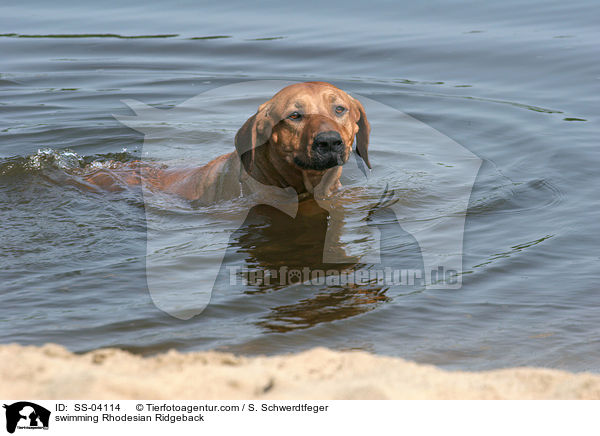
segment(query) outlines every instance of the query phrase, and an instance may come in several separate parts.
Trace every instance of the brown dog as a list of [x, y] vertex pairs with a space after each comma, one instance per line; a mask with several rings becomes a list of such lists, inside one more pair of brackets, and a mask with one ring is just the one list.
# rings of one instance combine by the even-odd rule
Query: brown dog
[[360, 102], [331, 84], [323, 82], [308, 82], [290, 85], [284, 88], [259, 107], [257, 113], [248, 119], [236, 134], [235, 143], [236, 151], [216, 158], [203, 167], [163, 169], [137, 162], [126, 169], [100, 170], [86, 177], [86, 181], [109, 189], [120, 182], [131, 184], [140, 183], [139, 179], [131, 174], [131, 169], [140, 169], [141, 181], [150, 187], [177, 194], [187, 199], [207, 204], [240, 196], [240, 185], [243, 193], [252, 192], [258, 184], [283, 188], [292, 187], [302, 199], [312, 193], [315, 198], [325, 198], [340, 187], [341, 166], [349, 159], [355, 135], [357, 139], [356, 151], [371, 169], [367, 153], [370, 128], [364, 108]]

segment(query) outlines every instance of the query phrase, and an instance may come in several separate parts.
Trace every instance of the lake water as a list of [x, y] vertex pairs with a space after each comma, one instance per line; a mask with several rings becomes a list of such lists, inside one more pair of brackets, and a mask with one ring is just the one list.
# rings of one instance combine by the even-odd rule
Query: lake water
[[[398, 2], [264, 2], [259, 6], [244, 2], [104, 2], [101, 9], [62, 0], [0, 7], [0, 300], [0, 342], [29, 344], [58, 343], [78, 352], [104, 347], [119, 347], [145, 355], [173, 348], [181, 351], [215, 349], [246, 354], [273, 354], [299, 351], [316, 346], [365, 350], [455, 369], [476, 370], [524, 365], [600, 372], [599, 218], [600, 10], [596, 2], [518, 1], [483, 4], [458, 1], [417, 4]], [[381, 260], [334, 266], [322, 262], [323, 241], [329, 220], [323, 211], [293, 217], [266, 207], [254, 207], [241, 229], [232, 228], [224, 216], [246, 206], [235, 202], [206, 207], [133, 189], [114, 193], [95, 193], [73, 185], [69, 174], [88, 163], [146, 158], [168, 163], [195, 160], [200, 164], [232, 150], [235, 131], [282, 82], [327, 81], [364, 100], [373, 129], [369, 154], [373, 167], [367, 180], [352, 158], [344, 172], [344, 247], [359, 256], [373, 245], [363, 230], [378, 227]], [[420, 265], [418, 229], [466, 211], [460, 289], [441, 289], [419, 286], [296, 284], [231, 284], [227, 268], [233, 266], [262, 270], [303, 267], [366, 270], [379, 266], [411, 268]], [[162, 266], [172, 264], [173, 291], [195, 274], [179, 261], [191, 253], [210, 253], [226, 234], [227, 252], [206, 310], [189, 320], [178, 319], [159, 309], [149, 290], [147, 244], [160, 239]], [[450, 185], [437, 176], [447, 170], [467, 185], [471, 166], [447, 153], [444, 144], [454, 144], [481, 162], [464, 207], [443, 193]], [[134, 100], [161, 110], [155, 143], [116, 119], [134, 115], [127, 103]], [[434, 235], [442, 240], [460, 239], [462, 228], [438, 226]], [[373, 212], [387, 188], [395, 193], [396, 208]], [[171, 233], [156, 234], [163, 222], [169, 222]], [[182, 110], [191, 100], [193, 112]]]

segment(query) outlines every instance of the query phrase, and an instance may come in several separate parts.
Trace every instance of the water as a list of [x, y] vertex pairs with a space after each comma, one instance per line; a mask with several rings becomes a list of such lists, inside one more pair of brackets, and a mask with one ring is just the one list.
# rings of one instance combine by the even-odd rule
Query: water
[[[453, 368], [474, 370], [525, 365], [598, 372], [600, 359], [599, 299], [596, 280], [599, 263], [598, 189], [598, 98], [600, 87], [598, 8], [594, 2], [508, 2], [484, 5], [461, 2], [416, 5], [395, 2], [271, 3], [259, 7], [242, 2], [223, 4], [144, 2], [108, 2], [103, 10], [68, 1], [1, 7], [0, 24], [0, 209], [1, 341], [27, 344], [60, 343], [77, 352], [113, 345], [146, 355], [174, 348], [182, 351], [216, 349], [248, 354], [293, 352], [316, 346], [365, 350]], [[134, 115], [122, 100], [136, 100], [163, 110], [172, 110], [203, 92], [254, 80], [327, 81], [357, 95], [405, 113], [456, 142], [483, 160], [469, 201], [465, 227], [462, 288], [454, 290], [313, 286], [228, 286], [224, 269], [209, 305], [202, 314], [185, 322], [167, 315], [153, 304], [146, 281], [147, 212], [141, 190], [132, 189], [115, 193], [94, 193], [72, 184], [67, 172], [94, 162], [126, 162], [140, 157], [145, 137], [112, 117]], [[319, 267], [327, 218], [322, 212], [294, 219], [260, 207], [253, 211], [245, 227], [232, 234], [226, 258], [229, 265]], [[374, 167], [369, 179], [379, 187], [386, 181], [395, 191], [407, 216], [438, 218], [453, 211], [451, 206], [441, 204], [430, 166], [420, 167], [418, 146], [412, 155], [398, 153], [386, 133], [385, 112], [374, 110], [368, 114], [377, 127], [369, 154]], [[215, 99], [211, 115], [201, 119], [197, 158], [201, 161], [231, 151], [234, 132], [252, 112], [244, 105]], [[382, 233], [382, 262], [412, 263], [414, 241], [385, 210], [372, 221]], [[197, 221], [200, 215], [221, 212], [161, 197], [158, 212], [180, 217], [182, 226], [215, 225], [215, 233], [227, 226], [221, 221]], [[360, 177], [349, 172], [343, 197], [353, 211], [365, 211], [379, 200], [382, 191], [361, 188]], [[174, 260], [199, 241], [173, 241]], [[349, 236], [356, 236], [366, 224], [348, 215]], [[169, 147], [168, 159], [188, 158]], [[219, 207], [235, 211], [235, 203]]]

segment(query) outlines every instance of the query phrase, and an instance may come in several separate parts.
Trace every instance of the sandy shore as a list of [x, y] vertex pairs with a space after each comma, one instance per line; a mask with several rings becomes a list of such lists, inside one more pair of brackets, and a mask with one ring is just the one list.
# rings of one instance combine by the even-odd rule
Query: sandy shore
[[216, 352], [179, 353], [174, 351], [148, 358], [144, 358], [116, 349], [102, 349], [78, 356], [57, 345], [38, 347], [3, 345], [0, 349], [0, 398], [23, 399], [600, 399], [600, 375], [585, 373], [576, 374], [555, 370], [531, 368], [517, 368], [474, 373], [444, 371], [432, 366], [422, 365], [395, 358], [378, 356], [363, 352], [341, 352], [320, 348], [296, 354], [270, 357], [243, 357]]

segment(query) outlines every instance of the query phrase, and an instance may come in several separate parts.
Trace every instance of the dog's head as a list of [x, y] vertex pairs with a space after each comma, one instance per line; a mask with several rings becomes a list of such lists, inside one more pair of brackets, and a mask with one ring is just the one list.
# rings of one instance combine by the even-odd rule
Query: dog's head
[[248, 173], [252, 166], [256, 147], [266, 144], [272, 147], [271, 151], [275, 153], [284, 161], [300, 170], [324, 171], [335, 166], [342, 165], [349, 159], [355, 135], [357, 140], [356, 150], [370, 169], [368, 149], [370, 127], [364, 108], [360, 102], [333, 85], [323, 82], [307, 82], [290, 85], [284, 88], [259, 107], [257, 113], [248, 119], [236, 134], [235, 143], [239, 155]]

